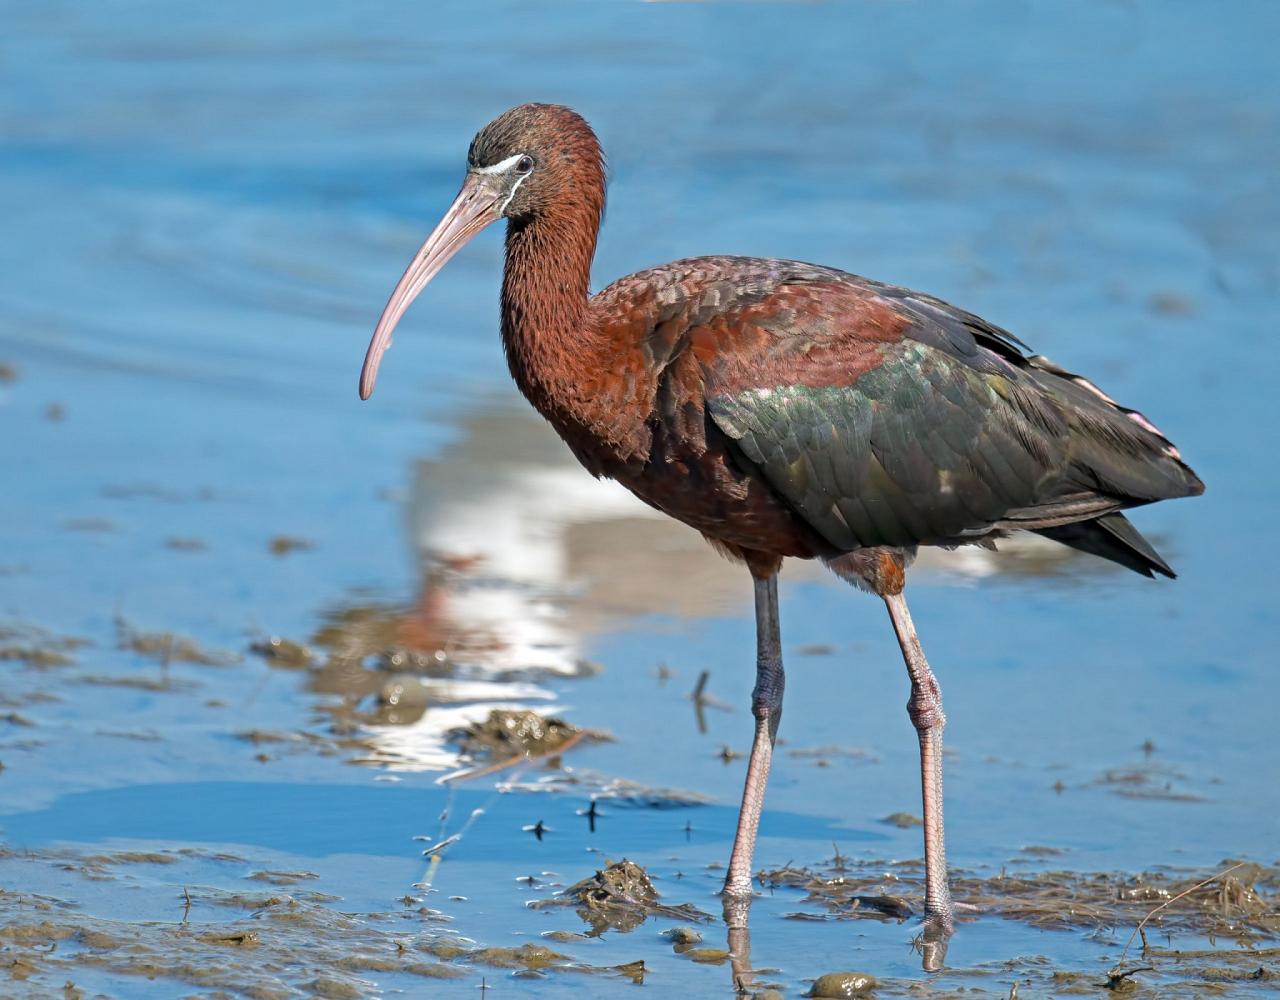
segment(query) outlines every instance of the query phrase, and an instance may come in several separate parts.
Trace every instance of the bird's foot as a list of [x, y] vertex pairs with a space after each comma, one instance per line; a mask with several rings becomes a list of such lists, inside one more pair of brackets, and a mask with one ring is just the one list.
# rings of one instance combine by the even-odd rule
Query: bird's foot
[[922, 925], [921, 934], [912, 942], [921, 955], [923, 969], [927, 972], [936, 972], [943, 968], [951, 936], [954, 932], [954, 919], [949, 907], [945, 913], [926, 913]]

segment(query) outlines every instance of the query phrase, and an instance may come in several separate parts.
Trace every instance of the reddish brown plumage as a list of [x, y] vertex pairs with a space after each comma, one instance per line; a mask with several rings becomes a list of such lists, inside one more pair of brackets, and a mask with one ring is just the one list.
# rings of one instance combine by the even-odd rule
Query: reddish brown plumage
[[[757, 575], [770, 575], [784, 556], [835, 558], [856, 550], [976, 541], [1015, 527], [1058, 532], [1058, 539], [1092, 551], [1135, 548], [1123, 527], [1082, 539], [1058, 526], [1098, 518], [1153, 499], [1198, 492], [1199, 482], [1150, 423], [1043, 359], [1025, 357], [1009, 334], [936, 299], [827, 268], [787, 261], [713, 256], [679, 261], [630, 275], [589, 297], [589, 274], [604, 206], [605, 181], [600, 148], [588, 124], [568, 108], [527, 104], [502, 115], [475, 137], [465, 189], [392, 296], [366, 364], [361, 393], [370, 391], [381, 347], [404, 307], [458, 246], [485, 223], [507, 217], [507, 260], [501, 295], [502, 336], [512, 376], [591, 473], [619, 480], [647, 503], [694, 527], [724, 552], [747, 562]], [[1141, 542], [1136, 569], [1168, 570]]]

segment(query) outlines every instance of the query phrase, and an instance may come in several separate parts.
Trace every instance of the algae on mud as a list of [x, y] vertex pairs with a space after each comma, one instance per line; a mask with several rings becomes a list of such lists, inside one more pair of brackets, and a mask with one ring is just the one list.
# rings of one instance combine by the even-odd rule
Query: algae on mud
[[[514, 947], [481, 946], [443, 927], [451, 918], [420, 904], [378, 913], [342, 912], [334, 907], [336, 898], [321, 892], [303, 891], [269, 894], [235, 892], [195, 885], [173, 896], [174, 919], [166, 921], [100, 918], [83, 912], [73, 900], [14, 889], [0, 890], [0, 944], [11, 980], [71, 984], [87, 970], [99, 970], [122, 982], [151, 980], [254, 997], [281, 998], [316, 994], [317, 973], [334, 995], [366, 996], [372, 973], [383, 983], [417, 993], [421, 980], [460, 979], [482, 969], [510, 970], [516, 974], [582, 973], [643, 980], [644, 964], [639, 960], [616, 966], [595, 966], [533, 942]], [[3, 855], [3, 862], [73, 868], [84, 878], [117, 879], [131, 866], [184, 863], [193, 852], [121, 853], [91, 857], [64, 850]], [[316, 878], [311, 872], [258, 872], [246, 877], [285, 885]], [[245, 915], [224, 919], [217, 910], [243, 911]], [[240, 949], [252, 949], [252, 958], [234, 956]]]

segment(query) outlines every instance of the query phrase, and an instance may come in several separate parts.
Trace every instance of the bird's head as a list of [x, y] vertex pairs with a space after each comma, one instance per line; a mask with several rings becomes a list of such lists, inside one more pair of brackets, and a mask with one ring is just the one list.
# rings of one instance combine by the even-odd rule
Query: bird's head
[[573, 110], [562, 106], [532, 103], [512, 108], [489, 123], [473, 138], [468, 152], [466, 176], [458, 196], [407, 268], [388, 301], [371, 340], [360, 379], [360, 398], [371, 396], [382, 355], [391, 344], [392, 331], [413, 300], [461, 247], [488, 225], [504, 217], [518, 227], [563, 208], [567, 204], [583, 205], [598, 225], [603, 208], [603, 166], [599, 143], [587, 122]]

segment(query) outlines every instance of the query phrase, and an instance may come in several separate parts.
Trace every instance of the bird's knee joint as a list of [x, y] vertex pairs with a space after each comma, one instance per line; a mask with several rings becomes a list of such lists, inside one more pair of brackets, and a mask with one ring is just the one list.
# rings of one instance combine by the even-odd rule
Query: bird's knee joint
[[758, 720], [772, 719], [780, 713], [783, 695], [783, 680], [780, 671], [777, 674], [758, 682], [753, 691], [752, 700], [752, 715]]
[[754, 718], [761, 721], [770, 719], [777, 715], [780, 709], [781, 699], [776, 697], [763, 696], [758, 694], [752, 698], [752, 714]]
[[947, 725], [947, 717], [942, 712], [942, 707], [919, 709], [907, 704], [906, 711], [911, 718], [911, 723], [918, 731], [931, 730], [940, 730]]
[[918, 730], [927, 730], [940, 729], [945, 726], [946, 718], [943, 710], [940, 690], [935, 682], [927, 686], [913, 684], [911, 696], [906, 705], [907, 711], [914, 727]]

